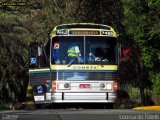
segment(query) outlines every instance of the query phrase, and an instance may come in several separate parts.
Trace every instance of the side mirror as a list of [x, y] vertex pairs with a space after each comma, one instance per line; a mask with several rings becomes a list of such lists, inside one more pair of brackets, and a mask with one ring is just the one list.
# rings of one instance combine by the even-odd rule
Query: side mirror
[[34, 42], [30, 44], [29, 47], [29, 65], [32, 69], [33, 68], [39, 67], [38, 68], [42, 67], [46, 67], [48, 64], [46, 55], [43, 43], [39, 42]]

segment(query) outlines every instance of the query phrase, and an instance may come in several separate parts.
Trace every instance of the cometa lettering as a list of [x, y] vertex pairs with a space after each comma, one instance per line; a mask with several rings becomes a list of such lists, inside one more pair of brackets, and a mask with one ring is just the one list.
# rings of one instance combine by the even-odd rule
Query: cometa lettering
[[98, 68], [95, 66], [75, 66], [72, 68], [77, 69], [81, 69], [90, 70], [94, 70]]

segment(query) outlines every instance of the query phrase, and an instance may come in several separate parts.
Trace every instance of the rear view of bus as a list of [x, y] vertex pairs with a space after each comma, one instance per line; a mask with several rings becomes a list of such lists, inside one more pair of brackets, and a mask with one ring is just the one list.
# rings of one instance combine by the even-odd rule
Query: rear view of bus
[[[77, 24], [65, 24], [56, 26], [52, 31], [50, 35], [50, 39], [44, 49], [41, 46], [40, 48], [42, 56], [37, 58], [30, 54], [30, 60], [38, 60], [42, 59], [41, 62], [37, 62], [37, 64], [42, 62], [45, 58], [46, 65], [38, 65], [35, 67], [31, 67], [29, 71], [30, 78], [30, 82], [34, 89], [34, 96], [36, 104], [43, 103], [114, 103], [116, 99], [116, 95], [117, 85], [116, 81], [117, 79], [117, 71], [119, 59], [119, 44], [117, 40], [117, 36], [115, 32], [112, 27], [106, 25], [83, 23]], [[29, 65], [34, 66], [34, 62]]]

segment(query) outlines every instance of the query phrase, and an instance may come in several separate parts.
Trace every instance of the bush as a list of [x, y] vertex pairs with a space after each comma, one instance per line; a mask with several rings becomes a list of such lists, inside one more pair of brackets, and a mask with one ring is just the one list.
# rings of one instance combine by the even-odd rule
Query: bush
[[156, 94], [160, 95], [160, 73], [150, 73], [150, 79], [152, 80], [153, 84], [153, 90]]
[[160, 95], [154, 95], [153, 94], [152, 99], [154, 103], [154, 105], [160, 105]]
[[10, 110], [10, 107], [11, 103], [6, 103], [0, 102], [0, 110]]

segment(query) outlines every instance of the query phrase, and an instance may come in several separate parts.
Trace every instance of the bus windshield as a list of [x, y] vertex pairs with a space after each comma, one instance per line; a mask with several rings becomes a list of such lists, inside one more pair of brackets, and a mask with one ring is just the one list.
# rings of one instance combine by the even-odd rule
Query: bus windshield
[[117, 42], [116, 38], [112, 37], [96, 36], [57, 36], [59, 37], [54, 37], [52, 40], [51, 56], [51, 60], [52, 64], [66, 64], [70, 65], [75, 64], [104, 64], [102, 65], [109, 64], [117, 64]]

